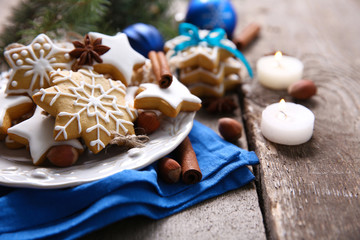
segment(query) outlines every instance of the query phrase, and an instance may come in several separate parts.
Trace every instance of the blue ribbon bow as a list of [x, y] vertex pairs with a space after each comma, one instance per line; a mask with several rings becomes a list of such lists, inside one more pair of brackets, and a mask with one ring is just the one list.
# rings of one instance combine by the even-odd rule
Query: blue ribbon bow
[[205, 42], [209, 45], [213, 47], [219, 47], [228, 51], [243, 62], [248, 72], [250, 77], [253, 78], [253, 74], [252, 69], [250, 65], [242, 53], [236, 49], [232, 48], [221, 43], [221, 40], [226, 38], [226, 34], [225, 29], [217, 28], [209, 32], [206, 37], [200, 38], [198, 29], [195, 25], [188, 23], [181, 23], [179, 26], [179, 34], [190, 37], [190, 39], [179, 44], [175, 46], [174, 51], [175, 49], [175, 55], [179, 51], [181, 51], [191, 46], [196, 46], [201, 42]]

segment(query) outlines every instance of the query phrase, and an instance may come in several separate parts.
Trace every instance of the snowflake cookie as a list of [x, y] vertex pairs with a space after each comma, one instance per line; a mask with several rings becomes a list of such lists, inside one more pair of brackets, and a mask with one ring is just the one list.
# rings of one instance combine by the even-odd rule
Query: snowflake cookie
[[48, 36], [44, 34], [40, 34], [34, 39], [30, 45], [24, 46], [17, 44], [12, 49], [11, 44], [8, 49], [4, 54], [6, 60], [13, 70], [11, 74], [9, 83], [6, 92], [13, 94], [20, 94], [27, 93], [30, 97], [41, 88], [46, 88], [50, 86], [50, 82], [49, 73], [54, 70], [61, 69], [70, 69], [73, 61], [70, 56], [69, 53], [72, 49], [61, 48], [55, 45]]
[[54, 137], [56, 141], [71, 139], [80, 137], [84, 139], [85, 143], [92, 152], [97, 153], [107, 146], [112, 138], [112, 131], [122, 135], [130, 134], [134, 134], [133, 122], [136, 120], [136, 111], [130, 107], [125, 100], [126, 88], [122, 82], [104, 78], [104, 76], [88, 69], [81, 69], [76, 72], [70, 71], [56, 71], [51, 74], [52, 87], [46, 89], [42, 89], [32, 97], [35, 103], [46, 110], [47, 112], [56, 117], [56, 122], [54, 130]]

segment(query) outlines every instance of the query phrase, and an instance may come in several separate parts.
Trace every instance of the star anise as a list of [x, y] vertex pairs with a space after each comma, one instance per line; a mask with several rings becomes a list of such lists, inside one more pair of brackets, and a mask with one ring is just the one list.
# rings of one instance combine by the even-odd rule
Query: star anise
[[78, 58], [78, 61], [75, 63], [74, 68], [78, 68], [83, 65], [93, 65], [93, 60], [94, 60], [99, 63], [101, 63], [104, 61], [99, 57], [111, 49], [108, 46], [102, 45], [102, 38], [98, 38], [93, 41], [90, 38], [88, 34], [86, 34], [84, 39], [84, 43], [83, 43], [79, 41], [74, 41], [73, 44], [76, 48], [70, 52], [70, 56], [74, 58]]

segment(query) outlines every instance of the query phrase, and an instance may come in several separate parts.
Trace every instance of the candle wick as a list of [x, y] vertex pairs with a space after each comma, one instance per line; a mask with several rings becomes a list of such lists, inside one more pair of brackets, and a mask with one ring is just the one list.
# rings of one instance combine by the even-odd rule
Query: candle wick
[[288, 117], [287, 116], [285, 112], [281, 110], [278, 112], [281, 114], [278, 115], [279, 119], [284, 120]]

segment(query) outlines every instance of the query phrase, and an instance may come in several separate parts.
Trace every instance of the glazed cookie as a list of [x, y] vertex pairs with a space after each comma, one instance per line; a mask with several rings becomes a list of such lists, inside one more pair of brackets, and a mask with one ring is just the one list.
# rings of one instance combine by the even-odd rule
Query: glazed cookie
[[223, 61], [224, 67], [224, 75], [226, 76], [230, 74], [236, 74], [240, 75], [241, 67], [242, 65], [240, 61], [235, 58], [231, 57], [229, 57]]
[[202, 98], [205, 97], [222, 97], [225, 91], [224, 85], [222, 84], [215, 86], [214, 86], [199, 82], [200, 83], [195, 83], [188, 86], [187, 86], [191, 93], [197, 96]]
[[197, 83], [202, 83], [213, 86], [217, 86], [223, 83], [225, 76], [232, 74], [240, 74], [241, 64], [238, 60], [231, 57], [220, 63], [218, 68], [216, 68], [211, 71], [205, 69], [201, 67], [190, 67], [179, 69], [179, 78], [182, 83], [188, 86], [189, 85]]
[[134, 86], [138, 86], [143, 83], [155, 83], [156, 81], [155, 76], [152, 69], [151, 61], [148, 59], [147, 59], [142, 67], [138, 68], [134, 73], [132, 77], [131, 85]]
[[77, 72], [67, 71], [57, 71], [52, 73], [51, 76], [53, 87], [41, 90], [33, 96], [34, 102], [47, 111], [47, 112], [56, 117], [56, 122], [54, 130], [54, 137], [56, 141], [72, 139], [80, 137], [84, 139], [85, 143], [92, 152], [97, 153], [107, 146], [112, 139], [112, 132], [122, 135], [130, 134], [134, 134], [133, 122], [136, 120], [136, 111], [125, 102], [126, 88], [122, 82], [104, 78], [104, 76], [89, 69], [81, 69]]
[[125, 86], [130, 85], [133, 71], [140, 67], [145, 63], [145, 59], [142, 55], [137, 52], [130, 46], [127, 36], [123, 33], [119, 33], [114, 36], [111, 36], [95, 32], [91, 32], [88, 34], [92, 42], [94, 42], [98, 39], [101, 39], [101, 44], [109, 48], [109, 50], [101, 55], [101, 62], [93, 62], [94, 69], [96, 72], [105, 74], [106, 73], [111, 75], [113, 79], [118, 79], [122, 81]]
[[134, 103], [135, 108], [140, 109], [159, 110], [165, 115], [171, 117], [176, 117], [180, 111], [198, 111], [201, 107], [201, 100], [197, 97], [190, 93], [190, 91], [173, 76], [173, 81], [171, 85], [167, 88], [160, 88], [159, 84], [147, 83], [141, 84], [136, 95]]
[[218, 86], [219, 85], [223, 82], [224, 74], [224, 64], [220, 64], [219, 68], [217, 68], [211, 71], [205, 69], [201, 67], [196, 67], [194, 68], [190, 67], [182, 69], [179, 70], [179, 78], [182, 83], [186, 85], [188, 85], [198, 83], [204, 83], [208, 85], [214, 86]]
[[204, 68], [208, 70], [213, 70], [211, 69], [217, 68], [220, 61], [220, 55], [218, 47], [210, 48], [205, 45], [191, 47], [172, 56], [173, 52], [171, 51], [168, 52], [167, 57], [169, 60], [169, 65], [173, 67], [179, 68], [183, 68], [195, 66]]
[[69, 54], [71, 49], [61, 48], [54, 44], [48, 36], [44, 34], [40, 34], [34, 39], [30, 45], [26, 46], [20, 46], [18, 45], [13, 48], [11, 47], [4, 53], [5, 59], [13, 70], [10, 76], [10, 80], [6, 92], [10, 94], [23, 94], [25, 93], [31, 96], [41, 88], [45, 88], [50, 86], [50, 82], [49, 73], [54, 70], [61, 69], [70, 69], [72, 64], [72, 60]]
[[191, 84], [187, 86], [191, 93], [199, 97], [220, 97], [224, 95], [225, 91], [234, 89], [237, 85], [238, 87], [241, 82], [241, 78], [236, 74], [229, 74], [229, 75], [225, 77], [223, 83], [219, 85], [215, 86], [200, 82], [192, 84]]
[[[166, 42], [164, 48], [165, 52], [167, 52], [167, 56], [171, 67], [182, 68], [194, 66], [204, 68], [211, 71], [215, 68], [217, 68], [219, 63], [233, 54], [221, 48], [217, 47], [212, 47], [208, 45], [205, 41], [201, 41], [198, 45], [192, 46], [176, 53], [175, 54], [174, 48], [178, 45], [189, 40], [191, 37], [180, 35]], [[230, 40], [226, 39], [222, 39], [221, 43], [232, 48], [236, 48], [235, 44], [233, 44]], [[205, 38], [211, 31], [205, 30], [200, 30], [199, 33], [200, 38]]]
[[5, 146], [10, 149], [16, 149], [23, 148], [25, 145], [18, 142], [14, 140], [8, 135], [5, 138]]
[[34, 105], [31, 99], [27, 96], [10, 96], [5, 93], [6, 87], [6, 80], [1, 78], [0, 83], [0, 134], [6, 135], [7, 129], [11, 127], [12, 121], [19, 118], [23, 115], [27, 113], [32, 111]]
[[37, 107], [33, 116], [27, 120], [24, 121], [8, 129], [8, 133], [11, 139], [19, 143], [29, 146], [30, 152], [31, 157], [34, 165], [38, 165], [42, 163], [45, 159], [47, 153], [52, 146], [63, 145], [70, 145], [74, 147], [77, 151], [82, 152], [83, 148], [82, 144], [77, 139], [73, 139], [68, 141], [55, 141], [53, 137], [53, 132], [55, 123], [55, 119], [51, 116], [47, 114], [44, 110], [39, 107]]

